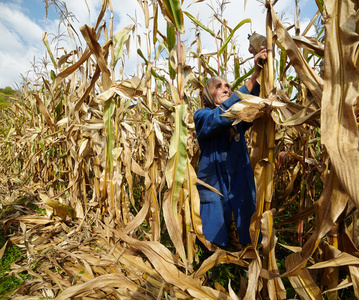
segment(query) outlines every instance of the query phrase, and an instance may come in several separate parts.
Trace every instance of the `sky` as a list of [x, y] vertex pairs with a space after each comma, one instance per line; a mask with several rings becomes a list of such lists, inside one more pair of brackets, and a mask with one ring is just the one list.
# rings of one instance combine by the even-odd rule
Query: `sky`
[[[46, 17], [45, 0], [0, 0], [0, 89], [8, 86], [15, 88], [20, 87], [23, 81], [21, 74], [32, 78], [32, 68], [40, 66], [45, 57], [47, 51], [42, 40], [43, 34], [47, 32], [51, 47], [53, 50], [57, 41], [52, 39], [59, 33], [67, 34], [65, 26], [59, 26], [60, 18], [53, 5], [49, 6], [48, 14]], [[248, 35], [254, 31], [265, 35], [265, 25], [266, 13], [264, 8], [263, 1], [248, 0], [244, 11], [244, 0], [229, 0], [222, 16], [228, 21], [228, 26], [234, 28], [242, 19], [250, 18], [253, 23], [244, 25], [237, 31], [236, 40], [236, 49], [241, 57], [246, 58], [251, 56], [248, 52]], [[140, 25], [137, 29], [142, 41], [141, 50], [145, 49], [145, 32], [143, 12], [137, 0], [112, 0], [114, 15], [114, 34], [137, 19]], [[79, 26], [86, 24], [94, 26], [101, 7], [101, 0], [60, 0], [66, 3], [67, 9], [76, 17], [71, 24], [80, 36]], [[213, 11], [210, 7], [211, 3], [217, 8], [220, 0], [205, 0], [201, 1], [189, 0], [183, 0], [182, 10], [187, 11], [194, 16], [199, 15], [200, 21], [211, 29], [211, 18]], [[295, 0], [279, 0], [274, 7], [277, 13], [287, 25], [293, 24], [295, 20]], [[314, 0], [299, 0], [300, 14], [300, 25], [303, 30], [318, 10]], [[137, 65], [136, 44], [134, 38], [131, 42], [131, 53], [125, 64], [124, 77], [134, 75], [135, 71], [132, 67]], [[203, 52], [215, 52], [216, 48], [212, 37], [202, 30], [201, 36]], [[184, 16], [186, 32], [180, 38], [190, 44], [195, 38], [194, 25]], [[75, 46], [64, 38], [59, 41], [58, 46], [70, 51]], [[162, 33], [166, 34], [166, 21], [160, 16], [159, 21], [159, 29]], [[311, 36], [315, 34], [314, 28], [306, 36]], [[83, 50], [86, 46], [85, 42], [80, 38]], [[106, 17], [108, 24], [110, 15], [107, 11]], [[59, 49], [58, 55], [65, 54]], [[47, 70], [51, 70], [51, 65], [47, 65]], [[51, 4], [54, 0], [46, 1]]]

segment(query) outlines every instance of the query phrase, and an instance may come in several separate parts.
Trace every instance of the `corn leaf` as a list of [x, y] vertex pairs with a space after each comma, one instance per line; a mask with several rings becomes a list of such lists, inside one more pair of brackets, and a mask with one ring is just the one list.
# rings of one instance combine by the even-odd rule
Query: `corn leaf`
[[64, 220], [66, 220], [67, 215], [68, 216], [72, 219], [75, 219], [76, 217], [76, 212], [72, 207], [65, 205], [62, 204], [57, 201], [51, 199], [44, 194], [42, 194], [40, 193], [39, 195], [42, 200], [48, 205], [52, 207], [56, 212], [58, 216], [62, 218]]
[[184, 122], [187, 105], [177, 105], [173, 114], [175, 125], [169, 148], [169, 158], [166, 169], [166, 178], [167, 184], [170, 190], [166, 193], [164, 204], [164, 215], [168, 230], [172, 240], [177, 250], [184, 261], [187, 261], [185, 256], [184, 247], [181, 235], [182, 230], [180, 229], [178, 221], [178, 208], [177, 206], [179, 202], [180, 190], [183, 183], [187, 156], [186, 144], [187, 132], [186, 126]]
[[192, 16], [189, 12], [183, 11], [184, 14], [195, 24], [212, 35], [213, 36], [215, 36], [215, 33], [211, 30], [202, 24], [199, 20]]
[[47, 32], [46, 31], [43, 35], [42, 40], [43, 41], [48, 53], [53, 64], [56, 69], [57, 67], [57, 65], [56, 60], [55, 60], [50, 47], [47, 36]]
[[[167, 45], [169, 53], [171, 53], [172, 50], [175, 46], [176, 42], [176, 38], [175, 31], [174, 27], [167, 23]], [[169, 72], [170, 74], [170, 78], [173, 79], [176, 77], [176, 71], [173, 69], [172, 64], [168, 63]]]
[[325, 0], [315, 0], [316, 3], [321, 13], [323, 13], [324, 1]]
[[251, 21], [251, 19], [244, 19], [238, 24], [237, 25], [230, 33], [219, 50], [217, 54], [217, 56], [220, 56], [226, 48], [228, 44], [231, 40], [236, 31], [243, 25], [246, 23], [250, 23]]
[[46, 121], [47, 124], [53, 129], [54, 129], [54, 125], [52, 119], [48, 110], [43, 102], [40, 97], [36, 94], [34, 94], [34, 96], [36, 100], [38, 107], [40, 111], [44, 117]]
[[287, 52], [293, 66], [301, 79], [306, 86], [313, 95], [318, 103], [320, 103], [322, 97], [323, 87], [323, 80], [319, 76], [312, 68], [308, 63], [299, 50], [294, 41], [285, 28], [283, 24], [276, 13], [272, 7], [271, 13], [273, 20], [273, 26], [277, 34], [279, 40]]
[[351, 83], [358, 82], [359, 78], [358, 67], [359, 67], [358, 42], [353, 43], [354, 37], [357, 37], [358, 24], [357, 11], [357, 6], [353, 1], [342, 1], [340, 7], [336, 1], [326, 1], [325, 7], [327, 8], [329, 15], [326, 25], [326, 39], [324, 85], [321, 116], [322, 124], [321, 128], [322, 134], [322, 143], [326, 146], [333, 165], [334, 165], [340, 181], [344, 189], [357, 206], [359, 208], [359, 186], [356, 179], [359, 178], [359, 153], [358, 146], [359, 134], [357, 118], [359, 114], [357, 109], [358, 103], [359, 86]]
[[111, 73], [107, 66], [107, 65], [104, 53], [102, 50], [102, 48], [98, 42], [98, 38], [94, 28], [91, 27], [87, 25], [80, 26], [80, 30], [83, 36], [92, 52], [92, 53], [96, 58], [98, 65], [102, 73], [104, 89], [106, 90], [110, 87], [111, 83]]
[[104, 122], [106, 131], [106, 166], [107, 166], [110, 173], [111, 175], [113, 171], [113, 159], [112, 152], [114, 145], [114, 136], [113, 130], [112, 117], [114, 110], [114, 102], [111, 98], [105, 102], [104, 118]]
[[162, 11], [162, 13], [165, 19], [174, 27], [179, 30], [179, 32], [183, 34], [185, 30], [183, 22], [183, 13], [181, 9], [181, 5], [179, 0], [159, 0], [158, 3], [159, 4]]
[[[267, 270], [271, 272], [275, 273], [279, 275], [279, 270], [276, 262], [275, 253], [275, 247], [277, 240], [274, 230], [273, 217], [273, 210], [269, 210], [264, 212], [262, 216], [261, 229], [263, 236], [262, 242], [264, 255], [266, 255], [267, 259]], [[268, 292], [271, 299], [287, 299], [286, 295], [286, 291], [284, 285], [282, 281], [279, 277], [272, 279], [268, 280]]]
[[131, 32], [134, 27], [134, 25], [130, 25], [132, 24], [128, 25], [116, 34], [115, 34], [113, 38], [114, 50], [114, 62], [113, 66], [114, 68], [117, 63], [117, 62], [122, 56], [123, 52], [123, 48], [125, 44], [129, 39], [130, 37], [129, 33]]
[[271, 200], [266, 198], [265, 194], [269, 195], [270, 193], [271, 185], [267, 183], [265, 179], [269, 176], [271, 177], [272, 168], [268, 160], [262, 159], [256, 165], [254, 172], [256, 183], [256, 210], [251, 219], [250, 229], [250, 233], [252, 245], [256, 246], [258, 243], [260, 232], [262, 214], [263, 214], [265, 202]]
[[158, 38], [157, 40], [158, 26], [158, 4], [159, 3], [155, 2], [153, 4], [153, 36], [153, 45], [156, 45]]
[[310, 37], [298, 36], [294, 36], [293, 39], [297, 46], [301, 48], [305, 48], [310, 49], [314, 51], [320, 56], [324, 56], [324, 44], [319, 41], [318, 40], [318, 39]]
[[[290, 276], [289, 279], [293, 287], [301, 298], [301, 299], [305, 299], [309, 300], [314, 299], [323, 299], [321, 291], [305, 267], [297, 276]], [[301, 259], [300, 253], [293, 253], [286, 257], [286, 266], [287, 270], [293, 268]]]

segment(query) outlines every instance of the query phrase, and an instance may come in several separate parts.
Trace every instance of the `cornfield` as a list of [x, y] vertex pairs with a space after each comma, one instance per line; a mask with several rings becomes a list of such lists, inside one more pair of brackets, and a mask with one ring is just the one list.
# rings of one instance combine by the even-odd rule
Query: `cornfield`
[[[304, 299], [338, 299], [345, 289], [359, 299], [359, 251], [357, 211], [359, 204], [358, 98], [359, 93], [358, 50], [359, 37], [358, 4], [351, 0], [315, 0], [318, 11], [302, 35], [295, 24], [296, 36], [291, 36], [274, 9], [276, 1], [264, 1], [263, 6], [267, 11], [266, 45], [268, 50], [268, 59], [262, 70], [260, 97], [242, 95], [243, 100], [225, 113], [225, 117], [254, 122], [247, 137], [257, 190], [257, 208], [251, 223], [252, 245], [232, 251], [216, 247], [205, 240], [202, 230], [196, 171], [199, 153], [192, 116], [200, 106], [199, 93], [208, 77], [233, 73], [232, 90], [236, 90], [251, 75], [234, 49], [232, 39], [237, 29], [251, 20], [245, 19], [232, 29], [217, 15], [212, 16], [222, 25], [216, 29], [207, 27], [183, 8], [180, 0], [138, 1], [138, 8], [145, 14], [146, 46], [135, 45], [139, 62], [137, 75], [126, 79], [121, 76], [126, 53], [130, 53], [130, 41], [136, 38], [136, 24], [130, 24], [114, 35], [112, 17], [109, 26], [103, 21], [106, 13], [113, 15], [112, 0], [104, 0], [95, 26], [82, 25], [78, 31], [68, 23], [74, 47], [60, 55], [51, 51], [47, 34], [42, 37], [54, 69], [48, 74], [42, 74], [36, 82], [26, 82], [18, 95], [10, 97], [10, 106], [2, 108], [1, 125], [0, 171], [1, 225], [8, 240], [0, 252], [0, 258], [12, 243], [26, 251], [25, 257], [11, 265], [10, 275], [28, 274], [23, 284], [11, 295], [12, 299], [165, 299], [287, 299], [293, 297]], [[249, 272], [228, 280], [228, 285], [209, 281], [209, 275], [218, 265], [230, 265]], [[202, 53], [201, 36], [204, 32], [211, 35], [218, 48], [216, 53]], [[196, 34], [187, 45], [180, 39], [184, 29], [184, 18], [189, 18]], [[167, 32], [161, 32], [156, 28], [160, 18], [167, 20]], [[76, 45], [76, 36], [81, 35], [87, 44], [85, 50]], [[311, 26], [318, 26], [317, 37], [305, 37]], [[202, 260], [199, 240], [210, 254]], [[160, 54], [166, 52], [167, 62], [162, 64]], [[58, 1], [43, 1], [48, 6]], [[118, 80], [115, 70], [121, 65]], [[323, 25], [315, 24], [319, 17]], [[260, 231], [263, 237], [259, 244]]]

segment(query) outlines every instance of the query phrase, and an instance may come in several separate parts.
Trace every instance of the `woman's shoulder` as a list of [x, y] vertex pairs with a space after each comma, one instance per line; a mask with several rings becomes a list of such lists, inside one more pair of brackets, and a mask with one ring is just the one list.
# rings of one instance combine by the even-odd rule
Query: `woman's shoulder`
[[206, 107], [207, 108], [203, 108], [197, 109], [194, 113], [194, 117], [204, 115], [202, 114], [206, 114], [212, 111], [211, 109]]

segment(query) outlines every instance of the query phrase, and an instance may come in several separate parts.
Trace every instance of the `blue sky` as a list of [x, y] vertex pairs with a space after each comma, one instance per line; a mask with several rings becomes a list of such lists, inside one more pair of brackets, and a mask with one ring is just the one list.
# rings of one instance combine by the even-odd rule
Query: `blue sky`
[[[0, 0], [0, 30], [1, 34], [0, 45], [0, 88], [10, 86], [14, 88], [22, 82], [21, 74], [31, 76], [32, 72], [27, 72], [45, 56], [46, 50], [42, 40], [43, 33], [48, 32], [50, 41], [58, 31], [59, 17], [54, 8], [50, 6], [47, 20], [45, 6], [43, 0]], [[248, 46], [247, 35], [252, 31], [264, 33], [265, 15], [263, 4], [258, 1], [252, 0], [247, 1], [247, 8], [243, 11], [244, 0], [232, 0], [224, 12], [224, 16], [228, 21], [229, 26], [233, 28], [242, 20], [246, 18], [252, 18], [252, 26], [244, 26], [238, 32], [238, 53], [245, 58], [250, 56], [247, 51]], [[144, 24], [142, 11], [136, 0], [112, 0], [114, 11], [115, 34], [127, 25], [133, 23], [130, 17], [137, 16], [138, 22], [143, 26], [138, 28], [138, 34], [144, 36]], [[93, 27], [101, 6], [101, 0], [63, 0], [67, 5], [68, 10], [74, 13], [78, 20], [72, 24], [80, 36], [79, 27], [84, 24], [89, 24]], [[208, 0], [190, 5], [194, 0], [185, 0], [182, 6], [183, 10], [188, 11], [195, 16], [199, 13], [202, 23], [209, 26], [212, 12], [208, 4], [212, 1]], [[300, 0], [299, 5], [301, 9], [301, 28], [305, 28], [317, 10], [315, 0]], [[276, 11], [280, 16], [284, 11], [284, 19], [290, 24], [294, 23], [295, 0], [279, 0], [275, 7]], [[137, 65], [135, 41], [131, 41], [131, 47], [133, 54], [127, 60], [125, 76], [135, 72], [127, 67]], [[213, 39], [204, 32], [201, 37], [204, 50], [210, 52], [215, 51]], [[186, 20], [186, 32], [183, 36], [184, 40], [192, 41], [194, 37], [193, 25]], [[159, 30], [165, 34], [165, 21], [160, 17]], [[71, 50], [71, 43], [62, 44], [66, 49]], [[66, 28], [60, 26], [60, 32], [66, 33]], [[308, 35], [314, 34], [313, 30]]]

